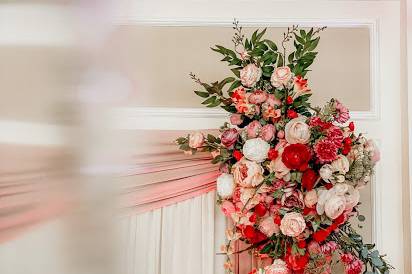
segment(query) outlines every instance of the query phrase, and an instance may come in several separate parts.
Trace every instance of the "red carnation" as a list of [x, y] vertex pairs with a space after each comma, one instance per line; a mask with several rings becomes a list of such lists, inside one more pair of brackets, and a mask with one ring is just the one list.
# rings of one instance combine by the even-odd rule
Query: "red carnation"
[[301, 273], [300, 271], [303, 271], [309, 261], [309, 257], [307, 253], [306, 253], [302, 256], [298, 254], [293, 255], [289, 253], [288, 253], [285, 258], [285, 260], [288, 265], [294, 272]]
[[282, 161], [288, 169], [293, 169], [303, 171], [307, 169], [308, 167], [308, 163], [311, 157], [311, 155], [309, 147], [303, 144], [292, 144], [284, 148], [284, 150], [282, 154]]
[[278, 156], [278, 152], [275, 148], [271, 148], [268, 153], [268, 159], [271, 160], [275, 160]]
[[313, 169], [307, 169], [303, 174], [302, 176], [301, 183], [303, 187], [304, 188], [308, 191], [312, 190], [318, 177], [316, 173]]
[[287, 110], [287, 117], [291, 119], [297, 118], [298, 116], [297, 112], [291, 109]]
[[334, 142], [326, 138], [325, 138], [316, 142], [314, 146], [314, 150], [318, 158], [321, 163], [327, 163], [331, 162], [337, 158], [337, 153], [338, 148]]
[[233, 152], [233, 156], [238, 162], [243, 156], [243, 154], [238, 150], [234, 150]]
[[343, 132], [340, 128], [336, 126], [331, 126], [327, 131], [327, 138], [332, 141], [335, 145], [337, 147], [341, 147], [344, 140], [344, 137]]
[[265, 206], [261, 203], [260, 203], [256, 205], [254, 209], [254, 211], [258, 216], [262, 217], [266, 214], [267, 210]]

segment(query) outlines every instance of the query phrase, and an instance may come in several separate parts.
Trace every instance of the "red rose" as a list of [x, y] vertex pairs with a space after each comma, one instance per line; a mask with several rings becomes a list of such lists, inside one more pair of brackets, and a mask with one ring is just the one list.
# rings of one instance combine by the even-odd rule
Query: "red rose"
[[278, 225], [282, 224], [281, 223], [281, 217], [278, 215], [277, 214], [274, 218], [274, 223]]
[[309, 148], [306, 145], [302, 144], [292, 144], [284, 148], [284, 150], [282, 154], [282, 161], [288, 169], [293, 169], [303, 171], [307, 169], [308, 167], [308, 163], [310, 159], [311, 155]]
[[300, 249], [302, 249], [306, 247], [306, 241], [304, 240], [300, 240], [297, 245]]
[[245, 238], [249, 240], [253, 239], [256, 235], [256, 231], [253, 226], [249, 225], [248, 225], [243, 228], [242, 233]]
[[233, 146], [236, 142], [238, 138], [239, 133], [238, 132], [235, 128], [230, 128], [232, 129], [225, 130], [222, 134], [221, 138], [221, 142], [225, 147], [229, 147]]
[[242, 157], [243, 159], [243, 154], [238, 150], [234, 150], [233, 152], [233, 156], [238, 162]]
[[267, 210], [265, 206], [261, 203], [260, 203], [256, 205], [254, 209], [254, 211], [258, 216], [262, 217], [266, 214]]
[[307, 253], [306, 253], [302, 256], [298, 254], [295, 255], [289, 254], [286, 255], [286, 262], [291, 269], [296, 273], [296, 272], [301, 273], [300, 271], [303, 271], [309, 261], [309, 257]]
[[287, 117], [291, 119], [297, 118], [298, 116], [297, 112], [291, 109], [287, 110]]
[[351, 130], [352, 132], [355, 130], [355, 126], [353, 122], [350, 122], [349, 125], [350, 132]]
[[293, 98], [290, 96], [289, 95], [286, 99], [286, 103], [289, 105], [293, 103]]
[[250, 238], [250, 243], [255, 244], [263, 241], [268, 238], [267, 237], [267, 236], [261, 232], [257, 230], [255, 231], [255, 235], [251, 240]]
[[268, 159], [271, 160], [275, 160], [278, 156], [278, 152], [275, 148], [271, 148], [268, 153]]
[[314, 170], [310, 169], [307, 169], [303, 174], [301, 179], [302, 187], [306, 189], [308, 191], [312, 190], [318, 177]]
[[249, 218], [249, 220], [251, 223], [255, 223], [257, 218], [257, 216], [254, 212]]
[[331, 231], [328, 229], [319, 229], [318, 231], [314, 232], [312, 236], [315, 241], [319, 243], [325, 241], [328, 236], [329, 236]]

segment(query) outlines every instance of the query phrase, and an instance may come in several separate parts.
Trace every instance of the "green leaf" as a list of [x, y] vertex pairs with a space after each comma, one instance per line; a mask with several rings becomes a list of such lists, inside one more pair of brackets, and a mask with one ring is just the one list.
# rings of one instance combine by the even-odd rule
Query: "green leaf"
[[241, 81], [239, 80], [237, 80], [233, 82], [229, 88], [228, 91], [232, 91], [233, 90], [241, 85]]
[[198, 91], [194, 91], [195, 94], [203, 98], [207, 98], [209, 95], [209, 93], [207, 92]]
[[238, 68], [234, 68], [230, 70], [238, 77], [239, 79], [240, 77], [240, 69]]
[[257, 34], [258, 30], [255, 30], [253, 34], [252, 33], [251, 43], [254, 44], [255, 44], [257, 38]]
[[292, 52], [288, 57], [289, 64], [290, 63], [292, 63], [294, 58], [294, 52]]
[[301, 44], [305, 44], [305, 40], [301, 37], [295, 33], [295, 39]]
[[208, 142], [213, 143], [215, 143], [217, 140], [218, 139], [214, 136], [210, 134], [208, 134], [207, 137]]
[[216, 98], [213, 102], [206, 106], [209, 108], [215, 107], [219, 105], [220, 105], [221, 102], [219, 98]]
[[267, 28], [264, 29], [257, 35], [256, 40], [257, 42], [260, 41], [260, 40], [266, 32]]
[[282, 67], [284, 65], [283, 62], [283, 56], [282, 55], [278, 56], [281, 58], [278, 58], [277, 67]]
[[312, 40], [310, 46], [307, 46], [309, 47], [305, 50], [309, 51], [313, 51], [317, 46], [319, 42], [320, 38], [320, 37], [315, 38], [317, 39]]
[[216, 102], [214, 101], [218, 98], [215, 96], [211, 96], [213, 97], [210, 97], [201, 103], [202, 104], [206, 105], [211, 103]]
[[228, 112], [232, 113], [236, 113], [237, 111], [235, 107], [231, 105], [229, 106], [221, 106], [222, 108]]
[[375, 257], [371, 259], [372, 262], [374, 266], [378, 267], [382, 267], [383, 265], [383, 264], [382, 260], [378, 257], [376, 259]]
[[278, 47], [277, 49], [277, 46], [273, 41], [269, 40], [265, 39], [267, 40], [264, 40], [264, 41], [269, 47], [270, 48], [274, 51], [277, 51]]

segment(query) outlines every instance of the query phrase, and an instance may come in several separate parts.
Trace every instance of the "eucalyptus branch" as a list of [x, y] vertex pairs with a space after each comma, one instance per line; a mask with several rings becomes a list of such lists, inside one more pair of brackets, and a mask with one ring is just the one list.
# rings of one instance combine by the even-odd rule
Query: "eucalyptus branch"
[[286, 33], [283, 33], [282, 47], [283, 49], [283, 64], [286, 64], [286, 46], [285, 44], [290, 41], [293, 37], [292, 34], [294, 34], [298, 29], [298, 25], [292, 25], [292, 28], [288, 27]]

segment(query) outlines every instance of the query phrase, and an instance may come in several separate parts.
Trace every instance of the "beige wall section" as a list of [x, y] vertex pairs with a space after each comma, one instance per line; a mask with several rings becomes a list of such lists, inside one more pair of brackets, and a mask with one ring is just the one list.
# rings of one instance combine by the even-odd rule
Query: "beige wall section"
[[[109, 52], [118, 52], [118, 58], [112, 61], [131, 78], [134, 84], [135, 93], [129, 104], [135, 106], [180, 107], [200, 107], [200, 99], [192, 91], [200, 88], [191, 81], [187, 74], [192, 71], [204, 81], [213, 81], [222, 79], [232, 74], [225, 62], [218, 62], [221, 58], [220, 54], [211, 51], [209, 47], [219, 44], [232, 48], [231, 38], [234, 31], [229, 27], [157, 27], [121, 26], [112, 34]], [[308, 73], [310, 84], [314, 92], [313, 104], [321, 104], [332, 97], [338, 97], [354, 111], [369, 110], [370, 81], [369, 70], [370, 65], [369, 42], [369, 30], [365, 28], [330, 28], [322, 33], [318, 57], [312, 67], [313, 72]], [[284, 28], [269, 28], [266, 37], [280, 44], [281, 39]], [[246, 33], [251, 33], [255, 28], [246, 28]]]

